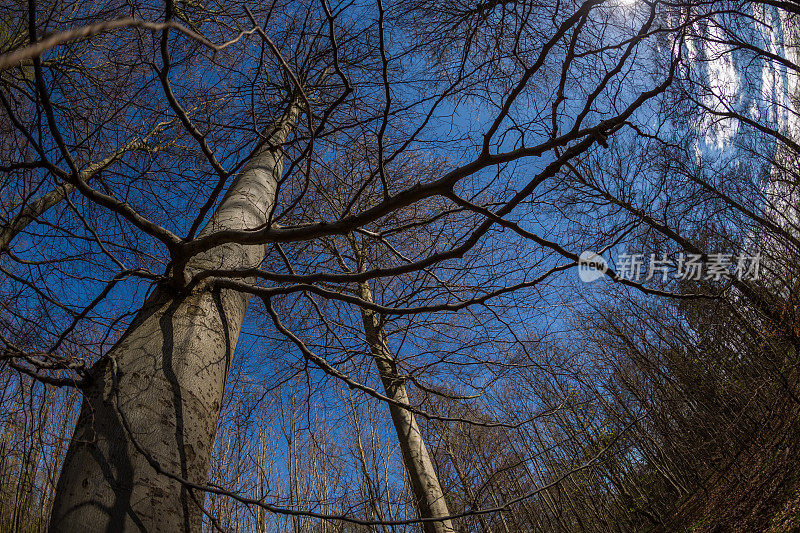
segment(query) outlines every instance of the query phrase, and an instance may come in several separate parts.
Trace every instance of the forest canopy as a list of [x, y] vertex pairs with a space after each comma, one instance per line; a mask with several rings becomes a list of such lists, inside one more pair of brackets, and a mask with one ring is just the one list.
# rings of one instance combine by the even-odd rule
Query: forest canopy
[[0, 531], [508, 532], [527, 531], [787, 531], [800, 526], [798, 320], [800, 280], [800, 5], [793, 1], [527, 0], [267, 0], [81, 3], [73, 0], [0, 0]]

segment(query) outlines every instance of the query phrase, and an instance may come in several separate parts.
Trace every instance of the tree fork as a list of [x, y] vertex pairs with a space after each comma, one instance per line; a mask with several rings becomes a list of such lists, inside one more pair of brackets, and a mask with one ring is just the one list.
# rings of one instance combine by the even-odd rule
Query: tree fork
[[[215, 289], [202, 284], [187, 294], [177, 294], [165, 287], [155, 289], [120, 340], [91, 370], [89, 383], [84, 389], [81, 411], [57, 486], [49, 530], [54, 532], [201, 531], [203, 494], [192, 493], [177, 480], [158, 474], [136, 447], [143, 449], [163, 470], [198, 485], [206, 482], [228, 369], [251, 295], [227, 289]], [[239, 173], [200, 236], [224, 230], [241, 230], [263, 226], [274, 203], [277, 183], [283, 169], [283, 143], [296, 122], [300, 109], [295, 101], [288, 108], [268, 142]], [[205, 268], [237, 269], [258, 267], [265, 255], [266, 246], [225, 243], [191, 259], [185, 269], [191, 274]]]

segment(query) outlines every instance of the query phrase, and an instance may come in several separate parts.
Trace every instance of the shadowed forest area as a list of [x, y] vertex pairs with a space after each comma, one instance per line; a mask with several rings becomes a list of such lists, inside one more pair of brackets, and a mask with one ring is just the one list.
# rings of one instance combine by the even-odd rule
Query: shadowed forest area
[[227, 0], [116, 1], [0, 0], [0, 532], [502, 532], [787, 532], [800, 530], [800, 4], [795, 0]]

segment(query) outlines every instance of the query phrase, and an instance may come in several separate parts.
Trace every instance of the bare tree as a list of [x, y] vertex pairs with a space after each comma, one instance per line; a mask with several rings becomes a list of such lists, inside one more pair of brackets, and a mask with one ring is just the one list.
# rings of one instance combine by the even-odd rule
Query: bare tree
[[[743, 448], [745, 430], [759, 424], [746, 386], [763, 386], [764, 398], [797, 394], [787, 348], [797, 349], [796, 288], [797, 216], [777, 192], [796, 185], [796, 140], [765, 114], [757, 120], [709, 75], [737, 53], [796, 72], [791, 54], [774, 54], [747, 29], [754, 19], [740, 7], [720, 3], [524, 2], [381, 2], [361, 4], [282, 0], [256, 6], [245, 2], [43, 6], [28, 0], [3, 33], [2, 80], [2, 258], [4, 370], [16, 372], [8, 385], [52, 405], [53, 387], [79, 388], [83, 403], [54, 493], [49, 527], [55, 531], [240, 529], [313, 531], [380, 530], [598, 530], [616, 521], [628, 530], [669, 524], [668, 500], [698, 489], [709, 472], [691, 458], [686, 439], [669, 440], [681, 427], [715, 456]], [[736, 253], [762, 241], [778, 243], [767, 266], [772, 283], [736, 278], [687, 283], [627, 279], [613, 263], [597, 301], [574, 305], [589, 292], [560, 274], [577, 266], [581, 250], [645, 250], [668, 254]], [[62, 451], [26, 443], [23, 461], [7, 467], [22, 473], [11, 527], [21, 527], [22, 495], [39, 463], [59, 464]], [[363, 441], [363, 423], [381, 413], [392, 424], [400, 453]], [[752, 417], [718, 441], [703, 416], [730, 423], [739, 411]], [[738, 143], [739, 167], [711, 156], [718, 140]], [[764, 371], [739, 370], [731, 361], [735, 352], [767, 365]], [[733, 319], [742, 332], [727, 339], [716, 317]], [[706, 385], [697, 384], [692, 355], [702, 355]], [[350, 442], [354, 468], [344, 469], [342, 439]], [[663, 497], [653, 497], [648, 484], [654, 471]], [[789, 6], [771, 6], [791, 28]], [[626, 321], [627, 314], [651, 320], [646, 329]], [[765, 164], [775, 189], [759, 179]], [[644, 306], [650, 297], [669, 304]], [[676, 315], [655, 320], [664, 308]]]

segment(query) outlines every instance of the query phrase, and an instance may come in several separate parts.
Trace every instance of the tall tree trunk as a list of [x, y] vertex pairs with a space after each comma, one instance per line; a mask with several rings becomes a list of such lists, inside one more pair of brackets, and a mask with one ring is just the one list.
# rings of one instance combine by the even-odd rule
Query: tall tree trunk
[[[49, 529], [56, 532], [201, 531], [203, 494], [189, 491], [181, 482], [157, 472], [149, 461], [155, 461], [161, 470], [201, 485], [206, 481], [226, 377], [251, 295], [201, 286], [189, 294], [178, 295], [168, 289], [155, 289], [120, 340], [91, 370], [92, 379], [83, 392], [82, 408], [58, 483]], [[269, 142], [237, 176], [201, 235], [221, 230], [253, 228], [264, 224], [275, 199], [276, 182], [283, 170], [281, 145], [297, 119], [297, 108], [293, 105], [277, 124]], [[224, 244], [190, 260], [186, 270], [196, 272], [204, 268], [246, 268], [258, 266], [266, 254], [264, 245]]]
[[[401, 450], [404, 464], [419, 511], [419, 516], [423, 518], [435, 518], [449, 516], [449, 511], [436, 473], [413, 413], [396, 405], [389, 404], [389, 410], [395, 427]], [[378, 316], [372, 311], [362, 308], [361, 312], [367, 341], [369, 345], [387, 396], [395, 401], [408, 404], [409, 400], [404, 381], [398, 373], [396, 360], [388, 346], [386, 334], [380, 325]], [[423, 530], [427, 533], [453, 533], [452, 521], [448, 519], [439, 521], [423, 522]], [[372, 302], [372, 293], [367, 282], [359, 283], [360, 296], [364, 301]]]

